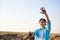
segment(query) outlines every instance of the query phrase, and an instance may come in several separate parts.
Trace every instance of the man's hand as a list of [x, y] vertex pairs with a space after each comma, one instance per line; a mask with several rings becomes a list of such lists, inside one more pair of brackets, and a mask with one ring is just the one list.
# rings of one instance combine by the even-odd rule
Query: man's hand
[[40, 9], [42, 14], [46, 14], [46, 11], [44, 7], [41, 7]]
[[44, 7], [42, 7], [39, 9], [43, 12], [40, 12], [40, 13], [45, 15], [46, 17], [47, 22], [50, 21], [46, 11]]

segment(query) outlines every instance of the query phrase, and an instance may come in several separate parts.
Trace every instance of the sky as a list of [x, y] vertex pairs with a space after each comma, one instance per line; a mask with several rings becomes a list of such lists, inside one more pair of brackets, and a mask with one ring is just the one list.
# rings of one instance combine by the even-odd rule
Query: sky
[[60, 0], [0, 0], [0, 31], [5, 31], [18, 32], [27, 32], [31, 31], [34, 32], [37, 28], [41, 27], [40, 26], [38, 22], [39, 19], [43, 17], [44, 18], [46, 17], [44, 15], [40, 13], [40, 9], [41, 7], [45, 7], [46, 10], [48, 15], [49, 15], [49, 17], [51, 21], [51, 33], [60, 33], [59, 29], [60, 31], [60, 24], [59, 26], [60, 22], [60, 17], [59, 19], [60, 15]]

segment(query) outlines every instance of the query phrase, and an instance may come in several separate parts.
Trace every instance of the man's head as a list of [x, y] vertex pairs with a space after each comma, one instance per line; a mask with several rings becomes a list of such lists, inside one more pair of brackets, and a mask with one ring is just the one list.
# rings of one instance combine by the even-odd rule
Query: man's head
[[39, 21], [40, 26], [43, 27], [46, 25], [46, 20], [43, 18], [42, 17]]

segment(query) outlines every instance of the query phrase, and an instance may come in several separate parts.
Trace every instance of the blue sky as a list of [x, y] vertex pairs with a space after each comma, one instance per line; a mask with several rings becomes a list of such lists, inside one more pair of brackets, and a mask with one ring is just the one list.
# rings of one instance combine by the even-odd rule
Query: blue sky
[[59, 28], [60, 24], [59, 26], [60, 22], [59, 24], [60, 20], [60, 17], [59, 19], [60, 15], [60, 0], [0, 0], [0, 31], [13, 31], [17, 32], [15, 31], [19, 32], [24, 31], [25, 32], [34, 31], [38, 28], [40, 27], [38, 23], [38, 20], [43, 17], [44, 19], [45, 17], [45, 16], [41, 14], [40, 13], [40, 7], [45, 7], [50, 19], [52, 24], [51, 28], [51, 32], [58, 33], [60, 33], [59, 31], [60, 27]]

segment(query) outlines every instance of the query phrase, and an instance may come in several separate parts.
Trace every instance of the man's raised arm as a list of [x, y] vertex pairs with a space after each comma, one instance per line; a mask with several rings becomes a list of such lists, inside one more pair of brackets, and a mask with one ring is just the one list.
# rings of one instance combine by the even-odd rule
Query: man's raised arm
[[51, 27], [51, 23], [48, 15], [45, 9], [45, 8], [42, 7], [41, 10], [43, 12], [40, 12], [46, 16], [46, 20], [49, 31], [50, 33]]

